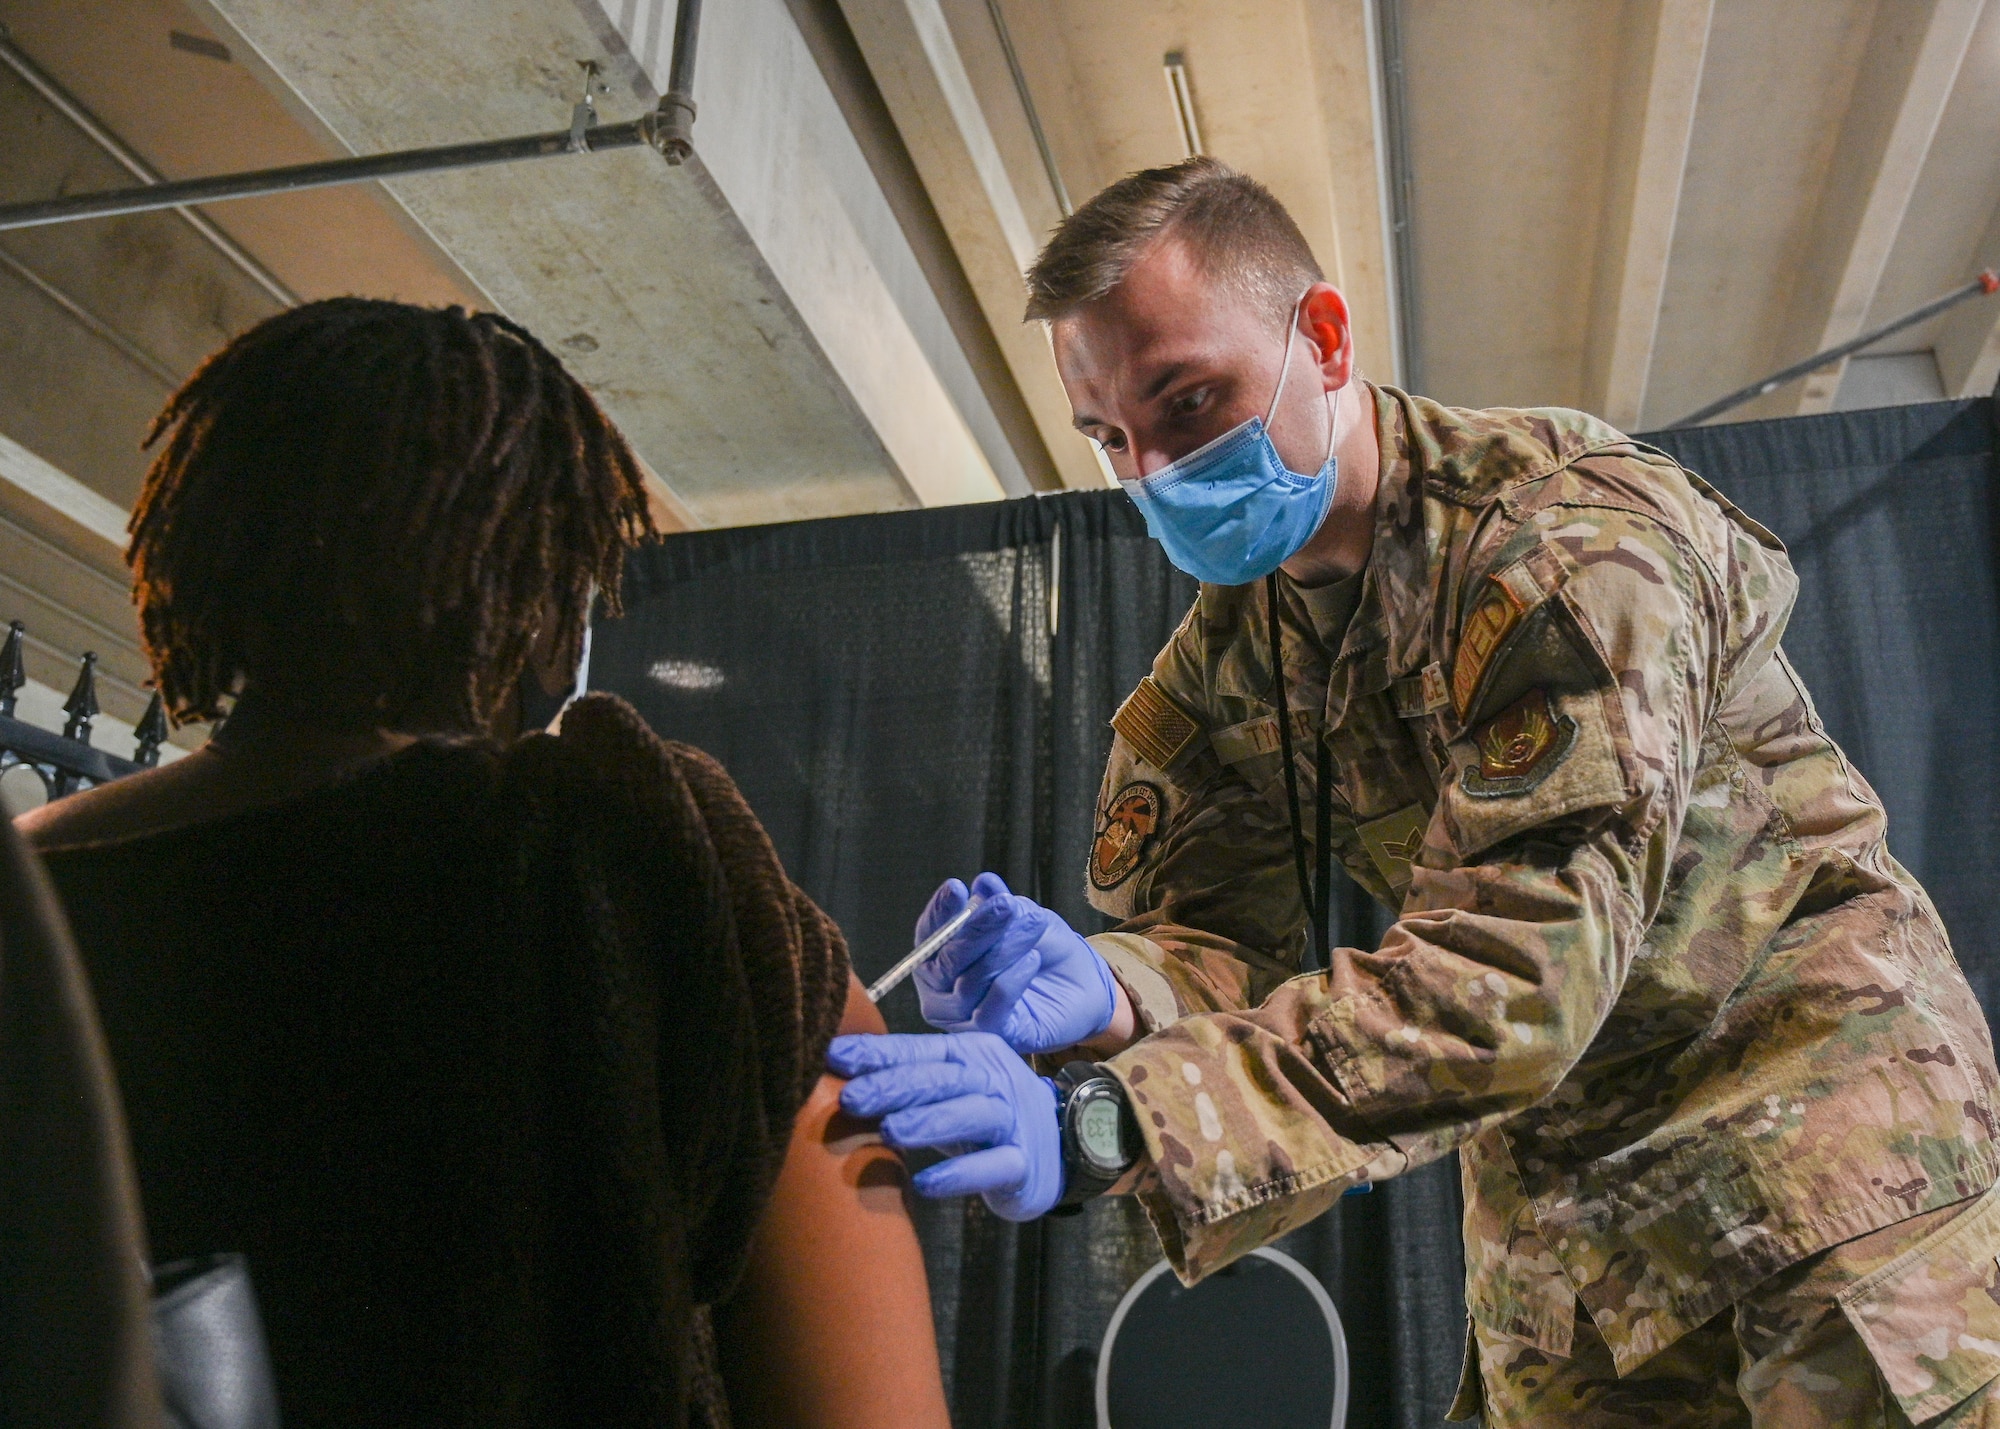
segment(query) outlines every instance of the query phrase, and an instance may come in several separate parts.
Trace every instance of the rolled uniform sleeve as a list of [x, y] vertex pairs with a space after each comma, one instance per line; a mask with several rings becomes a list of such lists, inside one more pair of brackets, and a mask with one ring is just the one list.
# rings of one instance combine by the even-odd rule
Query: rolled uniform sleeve
[[[1435, 728], [1448, 761], [1400, 916], [1377, 950], [1336, 949], [1329, 972], [1291, 979], [1257, 1002], [1187, 1017], [1145, 1039], [1109, 1063], [1130, 1092], [1157, 1174], [1142, 1195], [1175, 1269], [1189, 1282], [1319, 1214], [1347, 1187], [1419, 1165], [1548, 1097], [1584, 1054], [1617, 997], [1667, 880], [1709, 713], [1726, 686], [1776, 647], [1777, 630], [1745, 630], [1716, 566], [1737, 558], [1762, 563], [1750, 535], [1704, 549], [1653, 515], [1602, 506], [1553, 506], [1505, 527], [1455, 585], [1460, 624], [1477, 624], [1482, 600], [1507, 598], [1519, 614], [1468, 691], [1463, 720], [1445, 710]], [[1276, 855], [1259, 850], [1279, 877], [1290, 878], [1289, 845], [1281, 828]]]

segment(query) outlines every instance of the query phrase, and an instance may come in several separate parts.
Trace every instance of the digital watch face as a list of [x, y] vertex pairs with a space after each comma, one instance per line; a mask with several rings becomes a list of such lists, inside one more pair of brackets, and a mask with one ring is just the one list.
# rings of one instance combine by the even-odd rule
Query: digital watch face
[[1099, 1083], [1081, 1088], [1073, 1126], [1078, 1150], [1090, 1162], [1107, 1173], [1114, 1174], [1123, 1170], [1133, 1158], [1133, 1152], [1126, 1147], [1119, 1096], [1114, 1084]]

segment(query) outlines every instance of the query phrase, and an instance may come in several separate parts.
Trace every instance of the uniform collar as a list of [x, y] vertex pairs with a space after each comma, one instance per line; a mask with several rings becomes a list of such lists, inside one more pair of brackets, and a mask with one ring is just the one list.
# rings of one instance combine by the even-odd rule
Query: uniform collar
[[1423, 669], [1444, 645], [1457, 590], [1443, 588], [1449, 572], [1451, 547], [1469, 533], [1476, 512], [1508, 490], [1557, 472], [1586, 455], [1630, 440], [1592, 416], [1559, 409], [1456, 410], [1387, 386], [1362, 383], [1374, 406], [1380, 455], [1373, 541], [1358, 601], [1335, 660], [1328, 692], [1327, 720], [1337, 725], [1351, 702]]
[[1508, 491], [1550, 476], [1592, 453], [1629, 444], [1629, 438], [1589, 414], [1555, 408], [1470, 410], [1449, 408], [1391, 387], [1376, 388], [1381, 466], [1376, 508], [1377, 523], [1369, 564], [1381, 643], [1386, 646], [1389, 676], [1398, 679], [1420, 671], [1442, 645], [1459, 591], [1443, 583], [1463, 576], [1447, 560], [1480, 518], [1475, 514]]
[[1341, 649], [1359, 606], [1365, 578], [1365, 570], [1325, 585], [1298, 588], [1298, 595], [1323, 650], [1331, 657]]
[[1378, 692], [1390, 682], [1392, 660], [1384, 658], [1395, 644], [1395, 626], [1390, 615], [1403, 591], [1407, 539], [1402, 531], [1413, 503], [1420, 536], [1414, 546], [1421, 552], [1421, 500], [1411, 503], [1407, 494], [1412, 484], [1406, 419], [1393, 390], [1362, 383], [1375, 416], [1380, 460], [1375, 506], [1376, 527], [1355, 607], [1335, 658], [1328, 687], [1325, 716], [1328, 728], [1339, 724], [1353, 700]]

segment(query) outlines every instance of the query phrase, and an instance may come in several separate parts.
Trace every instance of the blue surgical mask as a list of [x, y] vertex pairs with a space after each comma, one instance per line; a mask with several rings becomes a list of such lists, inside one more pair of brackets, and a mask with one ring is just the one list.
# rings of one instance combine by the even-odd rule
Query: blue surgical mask
[[1305, 547], [1329, 511], [1337, 481], [1334, 417], [1330, 417], [1328, 451], [1321, 469], [1308, 476], [1288, 470], [1269, 436], [1268, 425], [1282, 395], [1297, 327], [1296, 308], [1288, 332], [1279, 380], [1265, 418], [1254, 417], [1147, 477], [1120, 482], [1144, 515], [1149, 533], [1158, 540], [1175, 566], [1203, 582], [1228, 586], [1248, 584], [1269, 574]]

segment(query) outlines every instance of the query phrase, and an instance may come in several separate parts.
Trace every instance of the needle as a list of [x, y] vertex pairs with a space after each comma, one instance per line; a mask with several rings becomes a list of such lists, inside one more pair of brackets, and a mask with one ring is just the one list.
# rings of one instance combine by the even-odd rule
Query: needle
[[884, 996], [902, 983], [915, 969], [932, 956], [955, 934], [960, 930], [985, 900], [975, 894], [962, 910], [937, 929], [870, 986], [866, 994], [871, 1003], [878, 1003]]

